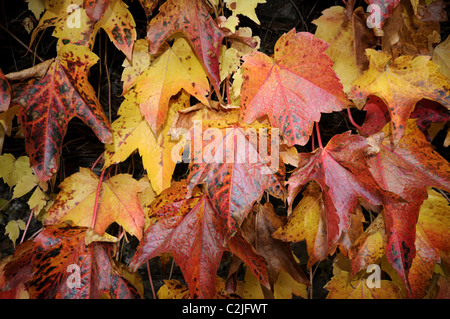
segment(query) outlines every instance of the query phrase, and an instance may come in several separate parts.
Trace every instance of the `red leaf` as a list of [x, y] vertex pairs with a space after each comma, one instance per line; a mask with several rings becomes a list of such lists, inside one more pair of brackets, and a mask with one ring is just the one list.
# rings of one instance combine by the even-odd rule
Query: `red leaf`
[[205, 68], [216, 91], [220, 94], [219, 90], [220, 78], [219, 65], [218, 61], [220, 52], [220, 45], [225, 35], [210, 15], [205, 4], [202, 0], [169, 0], [159, 7], [159, 13], [150, 21], [147, 36], [149, 40], [149, 47], [152, 54], [156, 54], [160, 46], [169, 36], [176, 32], [181, 31], [187, 36], [191, 43], [195, 52]]
[[[207, 196], [203, 195], [187, 199], [181, 194], [177, 195], [177, 190], [185, 189], [185, 182], [177, 182], [170, 188], [163, 191], [160, 196], [160, 200], [153, 203], [150, 209], [154, 214], [160, 215], [160, 219], [150, 226], [146, 231], [143, 239], [138, 246], [137, 251], [130, 263], [131, 269], [137, 270], [142, 263], [165, 252], [171, 252], [177, 265], [181, 268], [192, 298], [211, 298], [215, 295], [216, 275], [224, 249], [225, 233], [215, 210]], [[169, 199], [174, 199], [173, 203]]]
[[[230, 236], [234, 234], [243, 221], [255, 202], [261, 198], [265, 191], [280, 198], [284, 198], [284, 165], [276, 158], [272, 159], [272, 163], [268, 164], [264, 154], [259, 154], [256, 142], [249, 139], [246, 131], [238, 125], [233, 125], [213, 131], [216, 135], [213, 142], [206, 143], [207, 138], [203, 138], [203, 158], [199, 157], [202, 151], [196, 149], [199, 143], [195, 141], [195, 131], [193, 141], [193, 157], [188, 178], [189, 184], [188, 189], [192, 190], [196, 185], [205, 184], [207, 194], [215, 208], [225, 223]], [[279, 164], [277, 172], [271, 169], [274, 164]], [[259, 133], [259, 140], [269, 137]], [[208, 151], [212, 158], [207, 158]], [[208, 131], [204, 130], [205, 137]]]
[[[112, 259], [113, 246], [109, 244], [94, 242], [86, 247], [85, 238], [87, 228], [79, 227], [66, 226], [48, 226], [33, 240], [19, 245], [11, 261], [5, 267], [6, 273], [6, 288], [13, 288], [24, 282], [31, 298], [83, 299], [92, 298], [140, 298], [140, 293], [128, 280], [132, 275]], [[26, 277], [18, 276], [22, 271], [21, 267], [17, 272], [17, 266], [22, 264], [28, 269]], [[71, 275], [79, 276], [79, 280], [72, 281]], [[16, 268], [15, 274], [10, 268]], [[23, 244], [24, 249], [20, 248]]]
[[[18, 117], [24, 131], [26, 151], [30, 157], [31, 164], [36, 175], [40, 181], [48, 181], [57, 170], [63, 140], [70, 120], [75, 116], [79, 117], [86, 124], [91, 127], [101, 141], [109, 144], [112, 140], [109, 122], [95, 96], [90, 95], [88, 100], [89, 91], [79, 92], [76, 87], [78, 85], [82, 88], [89, 88], [93, 91], [86, 79], [82, 82], [75, 82], [75, 87], [63, 66], [63, 62], [70, 66], [70, 62], [57, 60], [50, 67], [45, 77], [28, 81], [21, 89], [15, 99], [21, 106]], [[84, 76], [86, 78], [87, 67], [85, 67]]]
[[294, 171], [288, 181], [289, 189], [288, 201], [291, 206], [295, 197], [305, 184], [314, 179], [322, 187], [325, 209], [329, 249], [333, 249], [343, 233], [350, 227], [351, 215], [357, 204], [358, 197], [362, 197], [373, 205], [382, 205], [381, 196], [383, 192], [378, 186], [370, 173], [364, 153], [369, 146], [365, 138], [353, 135], [349, 132], [333, 136], [324, 149], [319, 149], [312, 153], [303, 153], [299, 154], [300, 159], [298, 167]]
[[[403, 137], [395, 148], [391, 144], [390, 136], [384, 139], [377, 154], [368, 159], [371, 173], [379, 185], [384, 189], [400, 196], [405, 200], [403, 202], [389, 198], [384, 198], [386, 230], [388, 236], [387, 249], [387, 258], [399, 274], [408, 288], [408, 270], [415, 255], [415, 229], [421, 204], [427, 196], [426, 187], [433, 186], [450, 192], [450, 164], [435, 151], [417, 127], [415, 120], [408, 120]], [[383, 131], [387, 135], [390, 127], [388, 124]]]
[[352, 104], [347, 99], [341, 83], [332, 68], [332, 61], [324, 52], [328, 48], [328, 44], [309, 33], [302, 32], [296, 33], [294, 29], [280, 37], [275, 46], [275, 53], [273, 59], [260, 52], [253, 53], [245, 57], [242, 65], [244, 82], [241, 91], [241, 119], [247, 123], [251, 123], [258, 118], [267, 114], [273, 127], [281, 128], [281, 132], [289, 146], [296, 144], [303, 145], [307, 143], [312, 131], [314, 121], [319, 122], [321, 113], [329, 113], [333, 111], [339, 111], [346, 106]]

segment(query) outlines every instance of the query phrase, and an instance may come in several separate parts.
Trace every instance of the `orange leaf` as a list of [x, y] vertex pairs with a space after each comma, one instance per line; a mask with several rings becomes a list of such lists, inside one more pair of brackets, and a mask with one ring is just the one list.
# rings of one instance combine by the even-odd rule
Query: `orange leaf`
[[[129, 175], [125, 174], [119, 174], [107, 180], [102, 183], [99, 198], [99, 207], [94, 230], [98, 233], [102, 235], [106, 229], [111, 223], [116, 222], [124, 227], [126, 231], [140, 239], [142, 238], [142, 232], [144, 224], [144, 214], [137, 195], [140, 190], [138, 182]], [[88, 227], [91, 225], [94, 208], [96, 192], [99, 179], [96, 174], [86, 168], [80, 168], [80, 172], [72, 175], [65, 179], [60, 185], [61, 190], [54, 202], [47, 212], [46, 225], [53, 224], [65, 221], [72, 221], [74, 225]]]

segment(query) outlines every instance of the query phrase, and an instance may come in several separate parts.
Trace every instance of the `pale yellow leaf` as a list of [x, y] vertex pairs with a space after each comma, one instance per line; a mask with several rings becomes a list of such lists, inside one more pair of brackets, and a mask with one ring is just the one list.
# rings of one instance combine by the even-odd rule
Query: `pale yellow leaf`
[[246, 16], [258, 24], [260, 24], [260, 22], [256, 14], [255, 10], [258, 4], [261, 4], [266, 3], [266, 0], [226, 0], [224, 1], [227, 5], [227, 8], [231, 10], [232, 10], [233, 14], [238, 15], [236, 14], [241, 14]]
[[26, 226], [23, 220], [19, 219], [20, 220], [10, 220], [6, 226], [5, 229], [5, 234], [6, 236], [7, 234], [13, 243], [14, 248], [15, 247], [16, 241], [18, 238], [20, 234], [20, 230], [24, 230]]
[[448, 36], [445, 41], [441, 43], [434, 49], [433, 54], [432, 61], [438, 65], [439, 65], [439, 72], [446, 76], [446, 77], [450, 79], [450, 36]]

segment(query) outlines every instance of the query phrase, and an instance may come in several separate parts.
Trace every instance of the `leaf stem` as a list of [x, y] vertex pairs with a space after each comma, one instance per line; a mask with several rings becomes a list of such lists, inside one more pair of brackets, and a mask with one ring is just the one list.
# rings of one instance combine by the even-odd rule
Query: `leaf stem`
[[150, 269], [149, 261], [147, 260], [146, 262], [148, 274], [150, 284], [152, 291], [153, 299], [156, 299], [156, 296], [153, 283]]
[[351, 113], [350, 108], [347, 108], [347, 111], [349, 119], [352, 125], [359, 131], [361, 131], [361, 126], [358, 125], [354, 120]]
[[20, 245], [24, 240], [25, 236], [29, 227], [30, 223], [31, 220], [33, 215], [34, 215], [34, 210], [33, 208], [30, 212], [30, 216], [29, 217], [25, 228], [21, 238]]
[[318, 122], [315, 122], [316, 131], [318, 140], [318, 143], [319, 147], [323, 149], [323, 146], [320, 133], [319, 126]]
[[102, 170], [98, 183], [97, 189], [96, 192], [94, 207], [93, 215], [91, 224], [90, 228], [91, 227], [93, 230], [96, 222], [99, 205], [98, 204], [99, 195], [103, 179], [105, 171], [106, 170]]

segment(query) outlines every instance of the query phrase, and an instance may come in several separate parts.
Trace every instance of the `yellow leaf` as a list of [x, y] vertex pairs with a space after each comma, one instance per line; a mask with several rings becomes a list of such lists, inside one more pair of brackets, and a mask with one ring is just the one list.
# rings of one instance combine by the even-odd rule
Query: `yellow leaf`
[[188, 42], [183, 38], [178, 38], [174, 43], [172, 47], [168, 49], [151, 64], [137, 79], [135, 89], [140, 107], [142, 113], [149, 124], [154, 134], [156, 135], [165, 122], [170, 98], [182, 89], [184, 89], [203, 103], [208, 104], [206, 96], [209, 91], [209, 84], [207, 76], [195, 54], [192, 50]]
[[322, 193], [317, 183], [311, 183], [303, 194], [303, 198], [295, 208], [285, 225], [277, 230], [271, 237], [290, 242], [298, 242], [302, 240], [306, 240], [308, 255], [309, 255], [308, 268], [315, 264], [316, 262], [325, 258], [327, 254], [327, 240], [325, 219], [323, 211], [324, 207]]
[[327, 299], [396, 299], [405, 298], [401, 289], [395, 282], [384, 280], [380, 281], [381, 288], [369, 288], [366, 283], [366, 279], [362, 278], [358, 280], [349, 281], [349, 273], [345, 271], [341, 271], [338, 275], [336, 275], [325, 285], [325, 289], [329, 290], [329, 294], [327, 295]]
[[[292, 278], [287, 272], [281, 271], [275, 284], [274, 285], [274, 299], [292, 299], [293, 295], [295, 295], [306, 299], [308, 298], [306, 285], [299, 283]], [[243, 299], [264, 299], [264, 295], [259, 281], [247, 267], [245, 277], [245, 281], [243, 285]]]
[[441, 43], [434, 49], [433, 54], [432, 61], [438, 65], [440, 66], [439, 71], [441, 73], [447, 77], [449, 80], [450, 78], [450, 36], [448, 36], [445, 41]]
[[4, 154], [0, 156], [0, 177], [3, 178], [4, 182], [8, 184], [11, 188], [17, 184], [20, 179], [27, 175], [32, 175], [32, 170], [29, 163], [29, 158], [26, 156], [21, 156], [16, 160], [12, 154]]
[[[98, 210], [94, 230], [101, 235], [111, 223], [116, 222], [123, 227], [126, 231], [140, 239], [142, 238], [142, 231], [144, 224], [144, 214], [138, 200], [139, 183], [127, 174], [119, 174], [104, 181], [101, 186], [98, 198]], [[61, 190], [57, 196], [53, 204], [48, 210], [45, 224], [54, 224], [59, 222], [70, 221], [75, 225], [79, 226], [90, 227], [92, 221], [98, 182], [99, 180], [96, 174], [86, 168], [80, 168], [80, 172], [74, 174], [65, 179], [60, 185]]]
[[411, 56], [401, 56], [393, 60], [391, 56], [383, 52], [379, 52], [367, 48], [366, 53], [370, 63], [369, 68], [364, 74], [353, 82], [353, 86], [349, 95], [349, 98], [358, 100], [373, 95], [380, 97], [387, 105], [391, 120], [391, 125], [394, 143], [397, 144], [400, 139], [404, 134], [407, 121], [417, 102], [423, 98], [435, 100], [450, 109], [450, 81], [438, 71], [439, 67], [431, 61], [429, 56], [419, 56], [415, 58]]
[[38, 215], [40, 211], [44, 208], [47, 203], [47, 199], [48, 199], [45, 193], [38, 187], [37, 187], [30, 198], [27, 203], [29, 205], [30, 209], [34, 211], [36, 217]]
[[134, 84], [139, 75], [146, 69], [150, 66], [151, 61], [151, 57], [149, 53], [149, 44], [147, 39], [138, 39], [133, 47], [132, 62], [127, 59], [125, 59], [122, 65], [124, 69], [122, 73], [121, 79], [123, 82], [123, 94], [127, 93]]
[[57, 45], [57, 52], [65, 45], [69, 43], [88, 47], [89, 49], [93, 48], [95, 37], [99, 29], [103, 28], [111, 40], [119, 50], [123, 51], [128, 58], [131, 59], [132, 51], [132, 47], [136, 38], [135, 20], [127, 8], [127, 5], [120, 0], [110, 0], [106, 8], [102, 18], [98, 21], [94, 21], [89, 18], [84, 7], [84, 0], [46, 0], [46, 11], [40, 20], [38, 25], [34, 30], [31, 37], [32, 44], [39, 32], [49, 27], [55, 27], [52, 35], [59, 39]]
[[20, 220], [10, 220], [6, 226], [5, 229], [5, 234], [6, 236], [7, 234], [13, 243], [14, 248], [15, 247], [16, 241], [18, 238], [20, 234], [20, 230], [24, 230], [26, 226], [24, 222], [25, 221], [18, 219]]
[[85, 239], [85, 244], [86, 246], [93, 242], [110, 242], [114, 243], [118, 241], [118, 238], [107, 233], [106, 232], [102, 235], [101, 235], [96, 232], [92, 228], [88, 228], [86, 232]]
[[23, 196], [32, 190], [35, 186], [39, 184], [39, 181], [37, 177], [33, 174], [29, 175], [24, 176], [18, 181], [16, 186], [14, 187], [13, 198], [18, 198]]
[[28, 9], [35, 15], [36, 19], [38, 19], [39, 21], [40, 16], [45, 10], [45, 0], [26, 0], [27, 3], [28, 1]]
[[[106, 145], [105, 160], [105, 167], [121, 162], [126, 160], [134, 150], [138, 149], [139, 153], [142, 157], [144, 167], [147, 171], [148, 176], [156, 193], [159, 194], [164, 189], [170, 187], [173, 173], [176, 165], [176, 158], [172, 158], [172, 148], [176, 145], [177, 141], [172, 139], [167, 133], [169, 129], [169, 125], [165, 125], [155, 140], [155, 138], [148, 123], [141, 114], [134, 90], [125, 95], [125, 99], [122, 103], [118, 112], [119, 118], [112, 123], [113, 133], [113, 144]], [[167, 123], [171, 123], [179, 110], [188, 106], [189, 98], [187, 94], [183, 93], [176, 99], [172, 99], [166, 119]]]
[[234, 15], [241, 14], [246, 16], [258, 24], [260, 24], [260, 22], [256, 14], [255, 10], [257, 5], [259, 4], [266, 3], [266, 0], [227, 0], [223, 1], [227, 4], [227, 8], [231, 10], [232, 10]]
[[333, 61], [333, 68], [343, 84], [344, 92], [349, 92], [352, 82], [358, 77], [363, 74], [363, 70], [367, 69], [368, 61], [364, 54], [365, 49], [375, 44], [375, 38], [372, 31], [366, 26], [366, 18], [362, 7], [357, 8], [351, 15], [351, 18], [348, 17], [343, 6], [334, 6], [323, 11], [322, 16], [311, 22], [317, 25], [315, 36], [331, 44], [325, 52]]
[[351, 276], [362, 270], [367, 268], [371, 264], [378, 263], [385, 253], [386, 239], [384, 218], [382, 214], [379, 214], [366, 230], [355, 242], [349, 252], [349, 256], [352, 261], [352, 269]]
[[222, 45], [221, 48], [219, 60], [220, 70], [220, 80], [222, 81], [228, 77], [229, 76], [236, 72], [240, 65], [240, 59], [241, 57], [236, 49], [232, 48], [226, 48], [226, 46]]

